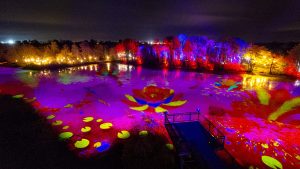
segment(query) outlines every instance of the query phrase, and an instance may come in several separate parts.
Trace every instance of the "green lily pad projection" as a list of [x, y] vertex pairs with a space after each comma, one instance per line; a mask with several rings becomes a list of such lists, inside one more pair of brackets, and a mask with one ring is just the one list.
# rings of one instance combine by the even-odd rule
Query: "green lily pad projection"
[[71, 138], [73, 135], [73, 133], [71, 132], [62, 132], [64, 133], [60, 133], [59, 136], [60, 139], [63, 140]]
[[60, 120], [57, 120], [53, 122], [52, 125], [54, 126], [58, 126], [62, 124], [64, 122]]
[[67, 74], [60, 74], [58, 81], [59, 82], [65, 85], [68, 85], [74, 83], [84, 83], [90, 81], [91, 78], [87, 76], [79, 75], [75, 75], [71, 74], [73, 75]]
[[94, 142], [94, 147], [97, 148], [101, 146], [103, 144], [100, 142], [96, 142], [95, 144]]
[[147, 136], [148, 135], [148, 131], [144, 130], [143, 130], [139, 132], [139, 135], [142, 136]]
[[27, 103], [31, 103], [35, 101], [36, 101], [36, 97], [34, 97], [30, 99], [29, 98], [25, 98], [25, 100]]
[[174, 145], [169, 143], [167, 145], [166, 143], [166, 147], [170, 150], [173, 150], [174, 149]]
[[94, 118], [92, 117], [85, 117], [84, 119], [83, 117], [83, 122], [89, 122], [93, 121]]
[[110, 129], [113, 125], [112, 123], [106, 122], [108, 123], [104, 123], [100, 125], [100, 128], [106, 130], [106, 129]]
[[81, 132], [85, 132], [84, 133], [91, 131], [91, 127], [87, 126], [86, 126], [82, 128], [81, 127]]
[[281, 163], [282, 162], [280, 162], [274, 158], [269, 156], [262, 156], [261, 158], [263, 163], [269, 167], [273, 169], [283, 169], [283, 167]]
[[74, 144], [75, 147], [81, 149], [82, 148], [86, 148], [89, 144], [90, 143], [89, 140], [83, 138], [83, 139], [76, 141]]
[[99, 123], [103, 121], [103, 119], [97, 119], [96, 122], [100, 122]]
[[72, 104], [68, 104], [63, 107], [67, 108], [72, 108], [74, 106]]
[[45, 118], [49, 120], [50, 120], [56, 117], [54, 116], [56, 115], [50, 115]]
[[267, 143], [265, 144], [261, 144], [262, 147], [266, 149], [269, 148], [268, 144]]
[[126, 139], [130, 137], [130, 133], [128, 131], [124, 130], [120, 131], [122, 132], [118, 132], [117, 137], [121, 139]]
[[23, 94], [20, 94], [12, 96], [13, 98], [18, 99], [23, 98], [25, 96]]

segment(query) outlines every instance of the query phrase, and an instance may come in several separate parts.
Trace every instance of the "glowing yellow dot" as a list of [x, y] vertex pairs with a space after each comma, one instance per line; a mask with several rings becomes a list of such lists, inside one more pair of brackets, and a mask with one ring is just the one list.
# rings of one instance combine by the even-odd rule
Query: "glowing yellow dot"
[[63, 128], [64, 130], [69, 128], [69, 126], [64, 126]]

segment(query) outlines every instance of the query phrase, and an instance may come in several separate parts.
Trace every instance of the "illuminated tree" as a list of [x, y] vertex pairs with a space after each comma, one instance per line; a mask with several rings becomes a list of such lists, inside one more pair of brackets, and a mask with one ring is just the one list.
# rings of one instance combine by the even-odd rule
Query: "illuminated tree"
[[181, 65], [181, 59], [180, 55], [182, 54], [181, 42], [180, 41], [177, 37], [174, 37], [171, 42], [169, 48], [170, 46], [171, 56], [172, 64], [176, 67], [180, 67]]
[[74, 57], [75, 57], [77, 61], [81, 59], [81, 54], [79, 49], [76, 43], [73, 43], [71, 47], [71, 52], [73, 56]]
[[71, 64], [75, 63], [75, 59], [71, 56], [73, 56], [69, 47], [67, 47], [69, 46], [65, 44], [58, 54], [56, 56], [56, 61], [60, 63], [60, 62], [64, 63]]
[[295, 65], [296, 68], [299, 73], [300, 67], [300, 42], [299, 44], [292, 48], [288, 53], [288, 58], [294, 61]]
[[57, 56], [55, 55], [59, 53], [59, 49], [57, 41], [51, 41], [50, 46], [51, 55], [54, 57]]
[[126, 56], [126, 60], [129, 61], [133, 61], [136, 56], [136, 55], [138, 51], [138, 46], [139, 46], [137, 42], [131, 39], [127, 39], [123, 41], [125, 49]]
[[[105, 48], [104, 46], [100, 44], [96, 44], [94, 48], [94, 56], [95, 54], [94, 59], [95, 61], [101, 59], [99, 60], [104, 60], [108, 58], [105, 58]], [[109, 54], [106, 56], [111, 57]], [[111, 58], [108, 59], [111, 60]]]
[[183, 51], [184, 52], [185, 60], [185, 64], [186, 62], [188, 67], [193, 69], [196, 68], [197, 64], [196, 66], [196, 60], [195, 56], [196, 56], [194, 52], [192, 42], [191, 44], [190, 40], [187, 40], [185, 43]]
[[123, 43], [118, 43], [115, 47], [115, 51], [117, 54], [118, 60], [124, 61], [125, 63], [126, 59], [125, 57], [126, 57], [125, 47]]
[[117, 44], [115, 48], [116, 52], [117, 52], [118, 58], [124, 62], [131, 62], [136, 60], [137, 53], [139, 49], [139, 43], [131, 39], [127, 39]]
[[265, 68], [266, 70], [266, 64], [267, 66], [266, 59], [269, 58], [271, 56], [271, 52], [268, 51], [265, 47], [256, 45], [250, 45], [246, 50], [246, 51], [243, 57], [243, 63], [245, 63], [247, 65], [248, 69], [249, 72], [253, 72], [255, 68], [259, 67], [261, 68]]

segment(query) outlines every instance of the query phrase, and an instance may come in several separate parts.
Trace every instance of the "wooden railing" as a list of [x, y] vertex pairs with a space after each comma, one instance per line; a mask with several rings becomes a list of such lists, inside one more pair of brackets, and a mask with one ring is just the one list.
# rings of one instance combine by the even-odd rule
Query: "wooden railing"
[[195, 121], [199, 121], [200, 117], [200, 112], [192, 112], [182, 113], [174, 114], [170, 114], [167, 112], [163, 113], [165, 114], [165, 124], [174, 123], [190, 122]]
[[224, 134], [208, 119], [204, 116], [200, 114], [202, 113], [198, 111], [194, 112], [192, 112], [173, 114], [168, 114], [168, 112], [163, 113], [165, 114], [164, 120], [165, 126], [169, 126], [169, 129], [166, 130], [171, 130], [171, 133], [173, 133], [173, 138], [175, 134], [175, 137], [180, 141], [178, 142], [182, 142], [181, 138], [180, 137], [174, 128], [170, 127], [172, 123], [193, 122], [197, 121], [198, 122], [207, 130], [211, 137], [211, 144], [216, 148], [224, 150], [227, 155], [229, 156], [231, 165], [231, 168], [238, 169], [242, 168], [241, 167], [234, 157], [224, 148], [225, 138], [226, 138]]
[[167, 112], [165, 112], [165, 124], [175, 123], [190, 122], [198, 121], [199, 122], [205, 127], [211, 136], [212, 137], [216, 140], [214, 142], [212, 139], [212, 144], [218, 144], [218, 146], [224, 147], [225, 137], [225, 136], [212, 122], [202, 115], [201, 114], [200, 112], [188, 112], [184, 113], [170, 114]]

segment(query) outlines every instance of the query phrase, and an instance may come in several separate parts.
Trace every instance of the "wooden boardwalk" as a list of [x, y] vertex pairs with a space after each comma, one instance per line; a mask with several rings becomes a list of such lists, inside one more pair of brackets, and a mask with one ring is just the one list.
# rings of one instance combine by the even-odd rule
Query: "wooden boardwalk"
[[[188, 168], [186, 169], [194, 168], [217, 169], [223, 169], [230, 168], [237, 169], [241, 168], [234, 160], [232, 156], [228, 155], [232, 158], [232, 162], [229, 164], [224, 162], [216, 153], [217, 150], [224, 150], [224, 145], [225, 137], [211, 122], [204, 118], [205, 121], [200, 122], [203, 117], [197, 112], [193, 112], [191, 113], [186, 113], [173, 115], [165, 114], [165, 126], [173, 142], [176, 149], [181, 162], [181, 168]], [[207, 126], [204, 126], [203, 123], [207, 123]]]

